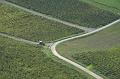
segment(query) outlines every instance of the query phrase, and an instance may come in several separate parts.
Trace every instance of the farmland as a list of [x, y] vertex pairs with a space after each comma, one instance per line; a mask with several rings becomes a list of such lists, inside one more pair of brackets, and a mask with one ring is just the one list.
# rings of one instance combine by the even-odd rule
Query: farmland
[[31, 14], [15, 8], [7, 5], [0, 4], [0, 32], [3, 33], [17, 37], [23, 38], [28, 40], [35, 41], [41, 40], [46, 41], [51, 41], [62, 38], [63, 37], [69, 36], [75, 34], [77, 34], [83, 32], [82, 30], [75, 28], [67, 26], [63, 24], [59, 23], [37, 16]]
[[120, 9], [120, 4], [119, 6], [120, 1], [118, 0], [108, 0], [110, 1], [106, 0], [95, 0], [95, 1], [106, 5]]
[[120, 0], [81, 0], [83, 1], [93, 5], [100, 8], [111, 11], [111, 12], [118, 13], [120, 14]]
[[49, 15], [51, 15], [53, 17], [58, 18], [62, 20], [67, 21], [72, 23], [81, 25], [82, 26], [96, 28], [103, 26], [113, 21], [114, 20], [115, 20], [120, 17], [119, 15], [111, 13], [111, 12], [103, 10], [89, 4], [83, 2], [79, 0], [6, 0], [8, 1], [19, 5], [36, 11], [39, 12]]
[[98, 73], [102, 74], [110, 79], [119, 79], [120, 77], [120, 38], [119, 40], [120, 36], [120, 23], [118, 23], [114, 25], [96, 34], [94, 34], [90, 36], [85, 37], [76, 39], [66, 42], [63, 43], [57, 46], [57, 50], [61, 55], [66, 57], [78, 63], [95, 72]]
[[[3, 0], [0, 3], [0, 79], [120, 79], [120, 20], [116, 20], [120, 18], [120, 1], [116, 0], [58, 0], [5, 0], [9, 2], [6, 2]], [[94, 31], [86, 34], [90, 34], [92, 35], [85, 36], [86, 30], [96, 29], [99, 28], [99, 29]], [[37, 41], [43, 41], [43, 43], [40, 42], [38, 45]], [[110, 28], [101, 28], [102, 26], [108, 27]], [[79, 27], [85, 29], [85, 30], [78, 29]], [[98, 33], [91, 34], [91, 33], [96, 32]], [[100, 29], [105, 29], [101, 31]]]
[[79, 72], [72, 69], [55, 61], [48, 56], [47, 55], [46, 53], [51, 53], [48, 49], [43, 47], [43, 48], [36, 46], [34, 46], [30, 45], [15, 41], [11, 39], [5, 38], [0, 36], [0, 79], [80, 79], [78, 78], [84, 79], [88, 79], [88, 78]]

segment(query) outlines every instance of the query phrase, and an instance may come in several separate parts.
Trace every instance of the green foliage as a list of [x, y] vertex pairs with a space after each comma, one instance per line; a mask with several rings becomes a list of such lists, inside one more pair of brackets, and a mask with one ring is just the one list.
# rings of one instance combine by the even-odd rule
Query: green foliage
[[36, 11], [50, 15], [54, 17], [59, 18], [62, 20], [63, 20], [73, 23], [78, 24], [82, 26], [89, 27], [95, 27], [95, 28], [103, 26], [115, 20], [120, 17], [120, 16], [117, 15], [101, 9], [95, 7], [86, 3], [82, 2], [79, 0], [6, 0], [22, 6]]
[[91, 1], [99, 3], [107, 6], [115, 8], [120, 10], [120, 0], [108, 0], [110, 1], [106, 0], [91, 0]]
[[75, 28], [67, 26], [63, 24], [59, 23], [49, 20], [46, 19], [41, 17], [32, 15], [29, 13], [23, 12], [25, 11], [17, 10], [17, 9], [6, 5], [0, 4], [0, 32], [4, 33], [18, 37], [23, 38], [29, 40], [36, 41], [40, 40], [47, 41], [51, 41], [62, 38], [63, 37], [69, 36], [70, 35], [77, 34], [83, 32], [82, 30]]
[[[10, 39], [4, 38], [0, 36], [0, 79], [89, 79], [82, 74], [70, 68], [55, 61], [46, 55], [45, 53], [51, 53], [48, 49], [44, 48], [42, 48], [35, 46], [29, 45], [15, 41]], [[49, 52], [44, 52], [44, 51], [48, 51]]]
[[78, 61], [86, 65], [87, 66], [91, 65], [92, 63], [93, 69], [94, 69], [98, 71], [111, 79], [119, 79], [120, 77], [120, 46], [119, 48], [115, 48], [111, 49], [104, 51], [106, 50], [102, 51], [103, 50], [99, 51], [91, 52], [92, 51], [86, 52], [84, 52], [77, 54], [74, 55], [73, 58]]
[[80, 0], [87, 3], [88, 3], [97, 7], [103, 9], [110, 11], [114, 13], [116, 13], [120, 15], [120, 0]]
[[75, 39], [75, 40], [68, 41], [63, 43], [57, 47], [58, 53], [59, 51], [61, 55], [66, 57], [74, 61], [84, 65], [85, 66], [89, 69], [93, 70], [101, 74], [102, 74], [110, 79], [119, 79], [120, 77], [120, 22], [116, 24], [115, 24], [112, 26], [100, 32], [87, 37]]

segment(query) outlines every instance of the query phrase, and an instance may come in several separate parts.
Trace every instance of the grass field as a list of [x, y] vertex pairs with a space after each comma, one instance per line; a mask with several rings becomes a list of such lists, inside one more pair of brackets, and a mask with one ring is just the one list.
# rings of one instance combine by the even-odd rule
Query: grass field
[[46, 53], [51, 53], [47, 48], [43, 48], [36, 46], [34, 46], [30, 45], [15, 41], [11, 39], [5, 38], [0, 36], [0, 79], [90, 79], [90, 78], [85, 76], [79, 72], [62, 64], [55, 61], [48, 56], [47, 55]]
[[79, 1], [83, 1], [91, 4], [100, 8], [111, 11], [111, 12], [118, 13], [120, 16], [120, 0], [81, 0]]
[[89, 27], [95, 27], [95, 28], [103, 26], [113, 21], [114, 20], [116, 20], [119, 16], [108, 11], [103, 10], [96, 7], [83, 2], [79, 0], [6, 0], [22, 6], [39, 12], [44, 13], [48, 15], [50, 15], [56, 18], [60, 18], [59, 19], [67, 21], [73, 23], [78, 24], [82, 26]]
[[38, 16], [35, 16], [29, 13], [23, 12], [25, 11], [19, 10], [17, 9], [6, 5], [0, 4], [0, 32], [11, 35], [22, 38], [29, 40], [36, 41], [40, 40], [47, 41], [51, 41], [62, 38], [63, 37], [69, 36], [75, 34], [83, 32], [82, 30], [75, 28], [64, 25], [60, 23], [59, 23], [49, 20], [46, 19]]
[[116, 24], [96, 34], [91, 35], [91, 36], [80, 38], [70, 41], [63, 43], [58, 46], [57, 45], [57, 50], [61, 55], [66, 57], [74, 61], [79, 63], [80, 64], [81, 64], [89, 69], [94, 71], [96, 72], [104, 75], [110, 79], [120, 79], [120, 23]]

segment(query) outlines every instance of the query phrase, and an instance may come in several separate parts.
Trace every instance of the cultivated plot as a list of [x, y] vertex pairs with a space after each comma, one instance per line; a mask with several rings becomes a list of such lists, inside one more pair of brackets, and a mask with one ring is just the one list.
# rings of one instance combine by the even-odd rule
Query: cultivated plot
[[120, 77], [120, 52], [119, 54], [120, 50], [120, 23], [118, 23], [96, 34], [91, 35], [91, 36], [75, 39], [71, 41], [66, 42], [59, 45], [58, 44], [57, 50], [61, 55], [66, 57], [78, 63], [83, 65], [87, 68], [96, 72], [102, 74], [111, 79], [119, 79]]
[[82, 32], [84, 31], [73, 27], [70, 27], [66, 25], [59, 23], [49, 20], [46, 19], [38, 16], [35, 16], [29, 13], [25, 12], [21, 10], [19, 10], [13, 7], [1, 4], [0, 5], [0, 32], [3, 33], [14, 36], [22, 38], [33, 41], [43, 40], [44, 41], [51, 41], [62, 38], [68, 36], [75, 34], [77, 34]]
[[59, 63], [55, 61], [48, 56], [46, 55], [52, 53], [46, 48], [41, 48], [37, 46], [34, 46], [26, 44], [19, 42], [16, 41], [11, 39], [5, 38], [0, 36], [0, 79], [80, 79], [78, 78], [85, 79], [90, 79], [90, 77], [84, 76], [85, 75], [77, 71]]
[[83, 2], [79, 0], [6, 0], [8, 1], [16, 4], [27, 8], [30, 9], [34, 10], [38, 12], [46, 14], [56, 18], [76, 24], [78, 24], [85, 27], [97, 28], [105, 25], [115, 20], [119, 17], [120, 17], [119, 15], [111, 13], [112, 12], [106, 11], [91, 5]]

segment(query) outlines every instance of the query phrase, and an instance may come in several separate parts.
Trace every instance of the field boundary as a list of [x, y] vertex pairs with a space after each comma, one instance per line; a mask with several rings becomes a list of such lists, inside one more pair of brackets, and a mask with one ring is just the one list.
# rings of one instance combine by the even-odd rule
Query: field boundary
[[100, 2], [94, 1], [93, 2], [104, 6], [113, 8], [117, 10], [120, 10], [119, 8], [113, 7], [109, 5], [106, 5]]
[[117, 20], [111, 23], [96, 30], [85, 34], [73, 37], [62, 40], [55, 43], [51, 46], [51, 50], [55, 56], [61, 59], [62, 60], [66, 61], [66, 62], [71, 64], [76, 67], [82, 70], [92, 76], [97, 79], [105, 79], [103, 78], [102, 77], [87, 69], [81, 65], [78, 64], [74, 62], [73, 61], [66, 58], [62, 56], [58, 53], [56, 49], [57, 45], [58, 45], [64, 42], [69, 41], [74, 39], [83, 37], [88, 36], [101, 31], [119, 22], [120, 22], [120, 19]]
[[5, 34], [0, 32], [0, 36], [6, 37], [14, 40], [22, 42], [33, 45], [37, 45], [39, 43], [31, 41], [20, 38], [8, 35], [9, 34]]
[[[104, 79], [102, 77], [89, 70], [82, 66], [64, 57], [59, 54], [56, 50], [56, 46], [64, 42], [72, 40], [78, 38], [88, 36], [94, 34], [103, 30], [119, 22], [120, 22], [120, 19], [117, 20], [111, 23], [96, 30], [88, 33], [76, 36], [65, 39], [57, 42], [53, 44], [52, 44], [50, 48], [54, 56], [58, 57], [59, 59], [63, 60], [72, 65], [76, 67], [77, 68], [78, 68], [83, 71], [97, 79]], [[36, 42], [31, 41], [20, 38], [18, 38], [13, 36], [7, 35], [9, 34], [0, 33], [0, 36], [6, 37], [17, 41], [29, 44], [34, 45], [38, 45], [38, 43]]]
[[[91, 35], [101, 31], [119, 22], [120, 22], [120, 19], [117, 20], [107, 25], [102, 27], [95, 30], [92, 29], [92, 31], [90, 27], [90, 29], [85, 27], [80, 26], [79, 29], [85, 30], [87, 33], [88, 31], [88, 33], [72, 37], [66, 39], [56, 42], [51, 46], [51, 50], [54, 56], [59, 57], [57, 58], [61, 59], [74, 66], [77, 68], [78, 68], [83, 71], [96, 78], [97, 79], [104, 79], [102, 77], [89, 70], [82, 66], [64, 57], [59, 54], [56, 50], [56, 46], [64, 42], [69, 41], [74, 39], [83, 37]], [[48, 19], [51, 20], [64, 24], [70, 26], [78, 28], [78, 25], [75, 25], [71, 23], [63, 21], [60, 20], [47, 15], [43, 14], [33, 11], [30, 10], [25, 8], [11, 3], [4, 1], [4, 3], [18, 8], [22, 9], [35, 15], [37, 15]], [[14, 40], [30, 44], [35, 45], [39, 44], [36, 42], [31, 41], [20, 38], [19, 38], [12, 36], [6, 34], [0, 33], [0, 36], [3, 36]]]
[[49, 15], [44, 14], [39, 12], [34, 11], [30, 9], [28, 9], [26, 8], [13, 3], [3, 0], [2, 2], [1, 0], [1, 3], [9, 5], [20, 9], [30, 13], [34, 15], [40, 16], [49, 20], [55, 21], [56, 22], [61, 23], [65, 25], [77, 28], [85, 31], [86, 32], [90, 32], [94, 30], [95, 30], [95, 28], [91, 28], [80, 26], [76, 24], [75, 24], [65, 21], [55, 18]]

